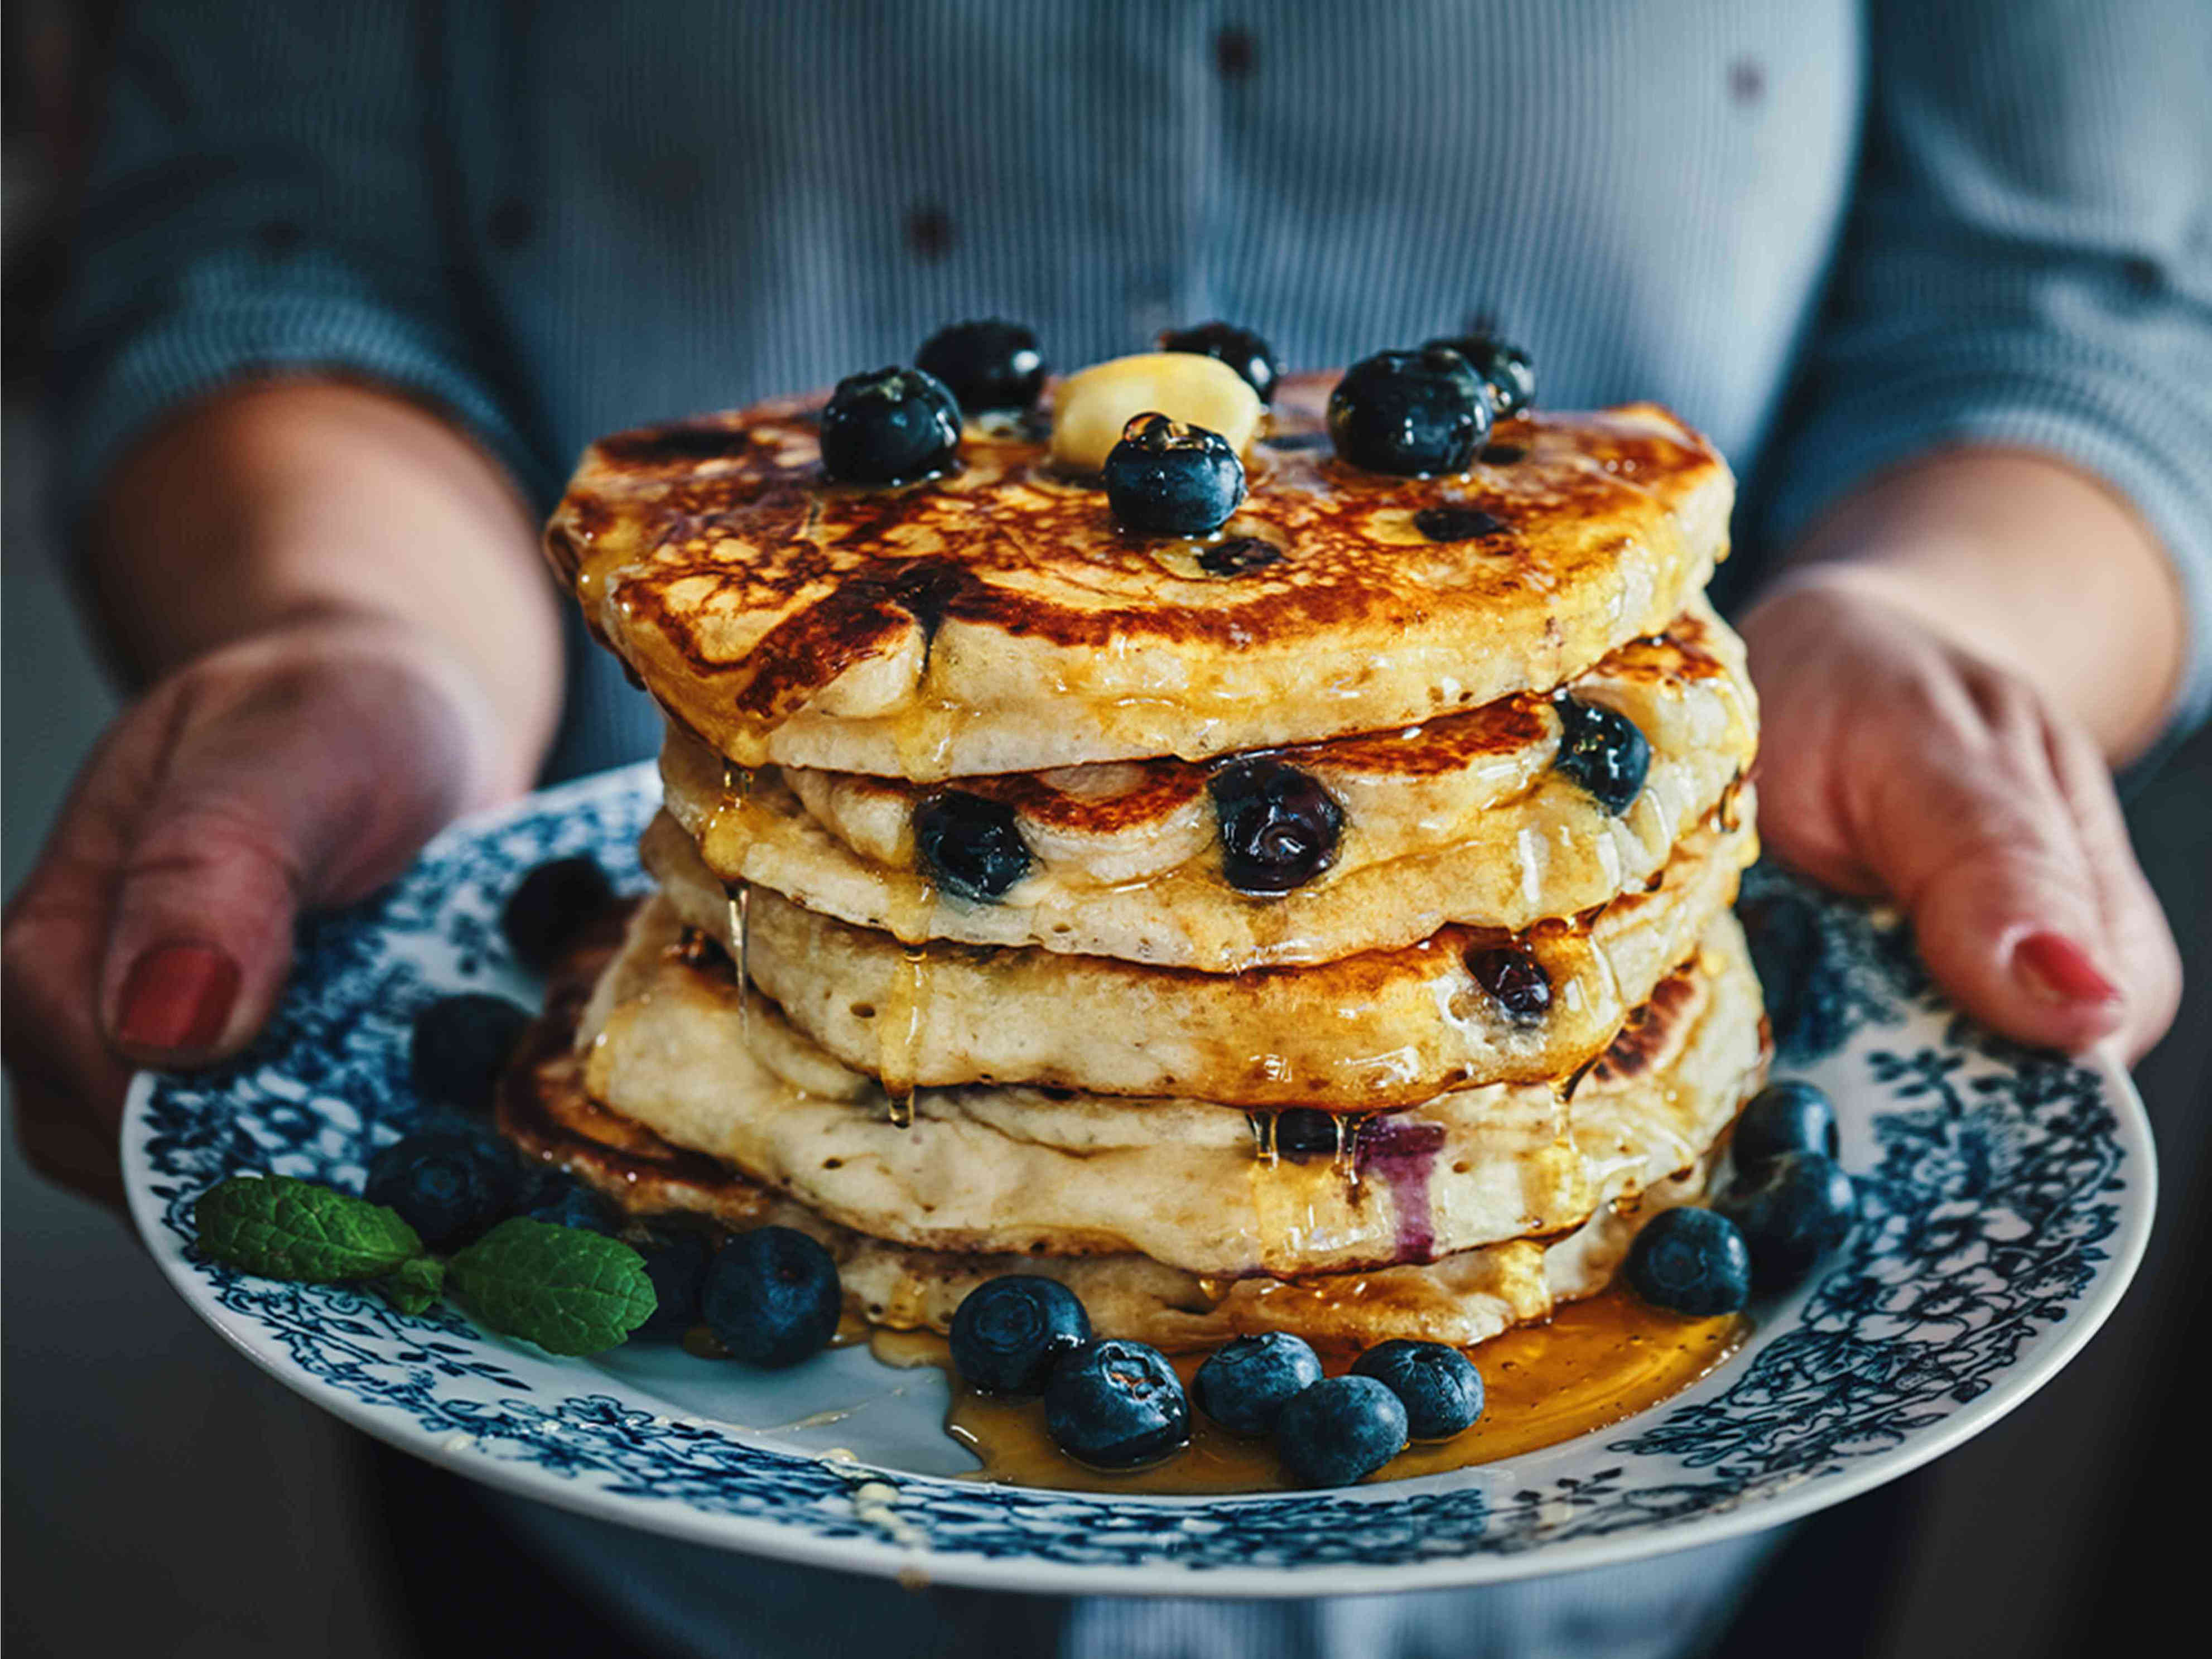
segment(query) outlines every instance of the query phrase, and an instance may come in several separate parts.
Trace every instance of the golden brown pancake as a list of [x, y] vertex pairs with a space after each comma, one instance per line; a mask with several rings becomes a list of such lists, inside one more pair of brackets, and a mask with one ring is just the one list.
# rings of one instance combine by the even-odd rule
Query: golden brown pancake
[[828, 1220], [810, 1208], [697, 1152], [683, 1149], [592, 1100], [583, 1085], [584, 1059], [571, 1042], [586, 981], [562, 985], [501, 1086], [500, 1126], [528, 1154], [564, 1165], [639, 1218], [696, 1217], [735, 1231], [770, 1224], [796, 1227], [824, 1243], [837, 1261], [848, 1312], [888, 1328], [946, 1330], [960, 1301], [981, 1281], [1005, 1273], [1041, 1273], [1066, 1282], [1081, 1298], [1097, 1334], [1152, 1342], [1171, 1351], [1208, 1347], [1236, 1335], [1280, 1328], [1327, 1346], [1359, 1348], [1396, 1337], [1472, 1346], [1515, 1324], [1547, 1317], [1558, 1303], [1595, 1293], [1610, 1281], [1638, 1225], [1657, 1210], [1694, 1200], [1705, 1191], [1713, 1155], [1599, 1211], [1578, 1230], [1556, 1241], [1529, 1237], [1444, 1255], [1433, 1262], [1293, 1278], [1200, 1275], [1136, 1255], [1065, 1256], [927, 1250], [878, 1239]]
[[[1206, 544], [1134, 537], [1117, 526], [1098, 488], [1053, 472], [1042, 435], [971, 426], [951, 476], [896, 489], [829, 484], [821, 473], [814, 403], [794, 398], [604, 438], [587, 450], [546, 533], [547, 550], [592, 626], [678, 723], [733, 760], [930, 780], [1168, 755], [1193, 759], [1402, 726], [1570, 680], [1632, 639], [1661, 631], [1702, 588], [1725, 549], [1733, 478], [1710, 445], [1668, 412], [1648, 404], [1589, 414], [1542, 412], [1499, 424], [1484, 458], [1459, 477], [1406, 480], [1342, 465], [1317, 438], [1327, 379], [1304, 376], [1279, 398], [1274, 435], [1255, 448], [1246, 503]], [[1416, 526], [1416, 514], [1434, 507], [1463, 508], [1474, 533], [1438, 542]]]
[[1704, 1156], [1756, 1079], [1763, 1060], [1758, 994], [1733, 917], [1717, 918], [1697, 958], [1662, 983], [1635, 1023], [1570, 1101], [1544, 1082], [1452, 1091], [1399, 1112], [1346, 1120], [1326, 1151], [1298, 1139], [1330, 1121], [1293, 1126], [1200, 1101], [1149, 1101], [1014, 1087], [921, 1091], [901, 1127], [874, 1079], [836, 1066], [756, 997], [745, 1010], [726, 956], [697, 948], [663, 898], [644, 904], [577, 1032], [589, 1097], [625, 1119], [805, 1203], [830, 1221], [921, 1249], [989, 1253], [1138, 1254], [1194, 1272], [1302, 1273], [1418, 1261], [1506, 1238], [1571, 1232], [1599, 1207], [1678, 1172]]
[[[913, 1086], [1018, 1082], [1133, 1096], [1186, 1097], [1253, 1107], [1308, 1105], [1351, 1111], [1386, 1110], [1470, 1084], [1562, 1079], [1601, 1053], [1631, 1011], [1693, 950], [1710, 921], [1733, 901], [1740, 870], [1756, 854], [1748, 788], [1737, 828], [1701, 825], [1686, 835], [1656, 884], [1624, 895], [1581, 921], [1542, 922], [1522, 935], [1450, 926], [1411, 945], [1369, 951], [1319, 965], [1214, 975], [1025, 948], [998, 949], [939, 942], [905, 949], [890, 935], [814, 914], [764, 889], [751, 893], [745, 953], [751, 981], [805, 1034], [845, 1065]], [[706, 931], [726, 930], [731, 905], [689, 839], [665, 813], [647, 830], [641, 855], [683, 918]], [[1530, 973], [1542, 979], [1541, 995], [1525, 994]]]
[[1717, 805], [1753, 758], [1756, 710], [1738, 639], [1699, 601], [1660, 638], [1631, 641], [1571, 685], [1576, 698], [1626, 714], [1650, 744], [1650, 769], [1634, 801], [1617, 814], [1554, 765], [1561, 721], [1552, 699], [1525, 693], [1419, 726], [1273, 750], [1270, 760], [1311, 777], [1341, 811], [1342, 835], [1330, 866], [1287, 893], [1240, 892], [1224, 874], [1208, 764], [1173, 760], [1114, 763], [958, 781], [954, 789], [1004, 807], [1030, 856], [1030, 872], [996, 900], [966, 899], [933, 883], [915, 850], [915, 809], [945, 796], [944, 787], [856, 774], [773, 768], [747, 777], [697, 740], [672, 729], [661, 761], [669, 806], [718, 878], [769, 887], [813, 910], [902, 938], [1046, 949], [1216, 972], [1328, 961], [1373, 949], [1410, 945], [1452, 923], [1513, 930], [1595, 907], [1659, 872], [1683, 830]]

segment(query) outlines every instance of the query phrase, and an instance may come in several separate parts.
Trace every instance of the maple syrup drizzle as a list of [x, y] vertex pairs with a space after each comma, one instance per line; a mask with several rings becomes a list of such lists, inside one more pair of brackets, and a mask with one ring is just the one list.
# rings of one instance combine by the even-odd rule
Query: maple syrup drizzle
[[[1741, 1316], [1689, 1321], [1646, 1307], [1621, 1287], [1563, 1306], [1545, 1323], [1516, 1328], [1468, 1351], [1486, 1383], [1485, 1411], [1473, 1428], [1447, 1442], [1411, 1444], [1371, 1480], [1382, 1480], [1426, 1475], [1514, 1458], [1607, 1427], [1662, 1402], [1707, 1375], [1735, 1352], [1751, 1331]], [[975, 1455], [981, 1467], [967, 1477], [981, 1482], [1060, 1489], [1161, 1494], [1219, 1494], [1285, 1490], [1291, 1486], [1267, 1442], [1230, 1434], [1194, 1407], [1192, 1439], [1184, 1449], [1158, 1465], [1130, 1473], [1107, 1473], [1081, 1465], [1054, 1447], [1045, 1432], [1041, 1401], [998, 1399], [968, 1389], [952, 1374], [946, 1344], [933, 1333], [878, 1330], [871, 1339], [871, 1351], [884, 1362], [905, 1368], [931, 1364], [945, 1370], [953, 1393], [945, 1431]], [[1187, 1389], [1204, 1354], [1170, 1357]], [[1323, 1355], [1331, 1375], [1347, 1370], [1353, 1355]]]
[[[750, 1052], [751, 987], [749, 954], [750, 884], [741, 879], [725, 884], [732, 957], [735, 967], [738, 993], [741, 1039]], [[743, 813], [749, 805], [754, 782], [754, 772], [725, 758], [723, 763], [724, 813]]]
[[882, 1006], [877, 1010], [878, 1077], [886, 1094], [888, 1121], [902, 1130], [913, 1126], [913, 1102], [928, 991], [928, 957], [922, 943], [936, 896], [934, 884], [919, 878], [901, 895], [889, 923], [903, 948]]

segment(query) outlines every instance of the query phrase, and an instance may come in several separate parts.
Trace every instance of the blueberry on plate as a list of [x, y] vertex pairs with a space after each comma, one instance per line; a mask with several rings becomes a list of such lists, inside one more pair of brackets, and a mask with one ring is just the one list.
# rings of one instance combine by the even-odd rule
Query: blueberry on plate
[[1141, 534], [1190, 537], [1207, 536], [1221, 527], [1244, 498], [1246, 482], [1242, 461], [1224, 437], [1208, 429], [1176, 422], [1162, 414], [1146, 413], [1133, 417], [1106, 458], [1102, 476], [1109, 506], [1119, 524]]
[[1035, 331], [1024, 325], [1002, 319], [966, 320], [939, 330], [921, 346], [914, 361], [916, 368], [937, 379], [951, 392], [965, 416], [995, 410], [1020, 411], [1033, 406], [1042, 390], [1048, 371]]
[[587, 854], [541, 863], [528, 872], [509, 896], [501, 912], [501, 928], [518, 962], [540, 975], [550, 971], [587, 923], [605, 913], [615, 898], [612, 885], [602, 866]]
[[1006, 1274], [987, 1280], [965, 1295], [955, 1312], [949, 1331], [951, 1355], [958, 1376], [970, 1386], [987, 1393], [1024, 1397], [1042, 1394], [1055, 1363], [1091, 1340], [1091, 1324], [1080, 1301], [1064, 1284], [1040, 1275]]
[[1033, 860], [1011, 805], [967, 792], [945, 789], [926, 797], [914, 811], [913, 827], [917, 854], [926, 872], [939, 884], [961, 897], [977, 902], [996, 902], [1030, 872]]
[[1332, 392], [1328, 407], [1328, 425], [1339, 457], [1357, 468], [1389, 474], [1416, 477], [1462, 471], [1468, 466], [1487, 437], [1492, 420], [1492, 401], [1480, 377], [1455, 351], [1434, 349], [1379, 352], [1352, 365]]
[[1580, 786], [1608, 811], [1616, 816], [1624, 813], [1643, 787], [1650, 761], [1650, 742], [1632, 721], [1615, 709], [1562, 695], [1553, 702], [1561, 723], [1561, 737], [1553, 763], [1557, 769]]
[[377, 1153], [369, 1162], [363, 1194], [369, 1201], [390, 1206], [410, 1224], [429, 1249], [443, 1249], [464, 1243], [503, 1218], [522, 1187], [522, 1171], [504, 1143], [493, 1135], [463, 1127], [438, 1127], [415, 1132]]
[[1802, 1281], [1822, 1257], [1840, 1244], [1848, 1235], [1855, 1216], [1855, 1194], [1850, 1177], [1832, 1160], [1819, 1152], [1789, 1152], [1765, 1163], [1751, 1180], [1730, 1185], [1714, 1207], [1740, 1228], [1749, 1253], [1753, 1288], [1762, 1292], [1782, 1291]]
[[1287, 1403], [1276, 1420], [1274, 1441], [1285, 1469], [1303, 1486], [1322, 1487], [1351, 1485], [1382, 1467], [1408, 1443], [1408, 1420], [1405, 1406], [1388, 1386], [1370, 1376], [1346, 1375], [1316, 1382]]
[[413, 1020], [409, 1055], [410, 1082], [419, 1099], [471, 1114], [487, 1114], [492, 1109], [498, 1081], [520, 1045], [532, 1019], [527, 1010], [507, 999], [487, 994], [470, 993], [441, 998], [421, 1009]]
[[1731, 1143], [1734, 1167], [1739, 1177], [1753, 1177], [1767, 1162], [1793, 1152], [1818, 1152], [1832, 1160], [1839, 1155], [1839, 1131], [1833, 1105], [1825, 1092], [1808, 1082], [1793, 1080], [1771, 1083], [1751, 1099], [1736, 1121]]
[[526, 1218], [549, 1224], [583, 1230], [614, 1237], [619, 1231], [625, 1218], [609, 1198], [572, 1177], [564, 1176], [556, 1185], [550, 1183], [517, 1212]]
[[1749, 1296], [1752, 1259], [1741, 1231], [1727, 1218], [1707, 1209], [1683, 1206], [1663, 1211], [1638, 1230], [1623, 1267], [1629, 1285], [1642, 1300], [1656, 1308], [1692, 1317], [1710, 1317], [1740, 1311]]
[[698, 1232], [684, 1232], [655, 1243], [644, 1250], [645, 1270], [656, 1294], [656, 1310], [630, 1334], [633, 1340], [678, 1341], [701, 1320], [701, 1298], [713, 1252], [707, 1238]]
[[1186, 329], [1164, 331], [1157, 338], [1159, 350], [1208, 356], [1231, 368], [1253, 388], [1263, 403], [1271, 403], [1283, 369], [1270, 344], [1257, 332], [1218, 319]]
[[1463, 960], [1472, 977], [1511, 1024], [1528, 1029], [1540, 1024], [1550, 1010], [1553, 995], [1546, 969], [1528, 949], [1509, 945], [1487, 948], [1470, 948]]
[[1396, 1396], [1405, 1410], [1407, 1437], [1419, 1442], [1449, 1439], [1473, 1425], [1483, 1411], [1486, 1388], [1480, 1372], [1462, 1351], [1437, 1342], [1391, 1340], [1365, 1351], [1352, 1368], [1352, 1375], [1379, 1381]]
[[1180, 1380], [1165, 1357], [1151, 1346], [1120, 1339], [1090, 1341], [1063, 1357], [1053, 1369], [1044, 1391], [1046, 1425], [1050, 1437], [1060, 1449], [1081, 1462], [1103, 1469], [1131, 1468], [1158, 1461], [1183, 1445], [1189, 1434], [1189, 1407]]
[[1454, 351], [1464, 358], [1486, 385], [1496, 417], [1502, 420], [1519, 415], [1532, 404], [1535, 391], [1535, 377], [1532, 360], [1523, 349], [1485, 332], [1466, 336], [1441, 338], [1425, 343], [1425, 349], [1440, 348]]
[[1745, 895], [1737, 906], [1762, 992], [1778, 1057], [1806, 1060], [1829, 1052], [1841, 1043], [1846, 1032], [1848, 976], [1838, 949], [1815, 901], [1785, 889]]
[[1210, 1355], [1195, 1373], [1192, 1388], [1198, 1404], [1212, 1419], [1236, 1433], [1257, 1436], [1269, 1432], [1288, 1401], [1322, 1378], [1322, 1364], [1312, 1347], [1300, 1338], [1282, 1331], [1233, 1338]]
[[836, 1333], [842, 1313], [842, 1288], [836, 1263], [823, 1246], [804, 1233], [773, 1224], [737, 1235], [714, 1255], [701, 1293], [701, 1311], [714, 1334], [735, 1358], [758, 1367], [775, 1369], [790, 1366], [824, 1349]]
[[1218, 826], [1224, 876], [1233, 888], [1245, 893], [1273, 894], [1287, 892], [1307, 883], [1334, 866], [1345, 823], [1341, 807], [1313, 776], [1272, 758], [1259, 757], [1236, 761], [1212, 772], [1208, 781]]
[[833, 481], [894, 485], [933, 476], [951, 467], [957, 455], [962, 433], [961, 409], [953, 394], [936, 377], [919, 368], [890, 367], [841, 380], [820, 418], [820, 442], [824, 471]]

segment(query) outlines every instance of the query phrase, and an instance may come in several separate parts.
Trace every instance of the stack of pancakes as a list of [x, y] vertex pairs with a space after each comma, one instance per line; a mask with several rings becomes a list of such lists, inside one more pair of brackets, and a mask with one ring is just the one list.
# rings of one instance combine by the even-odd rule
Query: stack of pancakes
[[[1759, 994], [1729, 905], [1755, 845], [1747, 787], [1756, 719], [1740, 644], [1701, 598], [1725, 541], [1733, 482], [1709, 445], [1657, 407], [1510, 419], [1464, 476], [1413, 480], [1358, 471], [1332, 457], [1318, 417], [1328, 386], [1293, 380], [1246, 459], [1249, 494], [1226, 527], [1202, 542], [1140, 538], [1118, 528], [1097, 484], [1055, 472], [1040, 422], [969, 422], [953, 472], [898, 489], [825, 483], [812, 406], [798, 400], [608, 438], [588, 451], [547, 536], [593, 628], [666, 711], [665, 806], [641, 847], [659, 889], [566, 991], [504, 1103], [508, 1131], [645, 1212], [698, 1210], [728, 1225], [793, 1224], [830, 1246], [852, 1309], [876, 1324], [944, 1328], [965, 1291], [997, 1273], [1045, 1273], [1075, 1289], [1099, 1332], [1185, 1349], [1270, 1328], [1341, 1346], [1406, 1335], [1468, 1345], [1606, 1284], [1640, 1217], [1700, 1195], [1715, 1150], [1765, 1060]], [[1560, 755], [1577, 703], [1625, 714], [1649, 748], [1632, 799], [1604, 800]], [[1256, 789], [1289, 866], [1254, 875], [1249, 845], [1224, 853], [1224, 819]]]

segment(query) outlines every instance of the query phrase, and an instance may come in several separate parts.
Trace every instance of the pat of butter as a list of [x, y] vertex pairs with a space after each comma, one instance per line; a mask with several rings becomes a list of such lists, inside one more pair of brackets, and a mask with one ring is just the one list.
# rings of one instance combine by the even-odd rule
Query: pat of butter
[[1068, 473], [1097, 474], [1128, 422], [1139, 414], [1154, 412], [1218, 433], [1243, 457], [1258, 434], [1264, 409], [1257, 394], [1235, 371], [1216, 359], [1193, 353], [1148, 353], [1113, 359], [1079, 372], [1061, 383], [1054, 393], [1051, 454], [1054, 465]]

